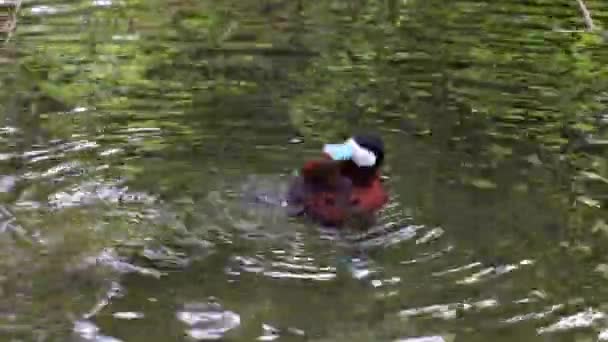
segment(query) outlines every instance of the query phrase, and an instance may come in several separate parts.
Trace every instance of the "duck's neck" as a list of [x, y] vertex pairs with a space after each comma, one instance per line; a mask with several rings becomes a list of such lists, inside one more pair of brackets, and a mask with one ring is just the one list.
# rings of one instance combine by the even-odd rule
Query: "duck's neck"
[[342, 165], [341, 170], [342, 175], [351, 179], [353, 185], [359, 187], [363, 187], [371, 185], [373, 181], [379, 177], [379, 172], [378, 168], [365, 168], [359, 167], [355, 164], [351, 162], [347, 162]]

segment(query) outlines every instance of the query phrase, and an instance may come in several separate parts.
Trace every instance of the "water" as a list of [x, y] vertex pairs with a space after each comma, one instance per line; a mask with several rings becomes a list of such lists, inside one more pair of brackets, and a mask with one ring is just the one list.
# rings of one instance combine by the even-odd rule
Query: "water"
[[[603, 32], [586, 33], [576, 1], [359, 1], [288, 2], [284, 1], [36, 1], [22, 3], [17, 30], [0, 49], [0, 334], [6, 341], [180, 341], [185, 340], [284, 341], [596, 341], [608, 337], [606, 278], [607, 272], [605, 199], [608, 168], [604, 156], [607, 51]], [[290, 175], [324, 143], [370, 127], [382, 133], [387, 143], [386, 183], [392, 200], [369, 232], [332, 231], [287, 217], [279, 204]], [[608, 21], [608, 8], [602, 1], [586, 2], [598, 27]]]

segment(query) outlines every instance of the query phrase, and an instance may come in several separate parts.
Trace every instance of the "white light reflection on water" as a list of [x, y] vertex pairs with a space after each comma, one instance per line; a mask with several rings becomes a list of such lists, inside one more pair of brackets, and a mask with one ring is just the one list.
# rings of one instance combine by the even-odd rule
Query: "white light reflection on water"
[[592, 326], [600, 321], [605, 321], [607, 316], [605, 313], [590, 308], [586, 310], [575, 314], [570, 316], [560, 318], [557, 322], [549, 326], [537, 329], [537, 332], [540, 334], [550, 333], [564, 331], [574, 329], [587, 328]]
[[510, 264], [495, 266], [497, 267], [492, 266], [485, 268], [474, 274], [456, 282], [461, 285], [472, 284], [477, 283], [488, 279], [496, 277], [518, 270], [523, 266], [533, 265], [535, 263], [533, 261], [526, 259], [521, 261], [517, 264]]
[[122, 340], [113, 337], [100, 334], [100, 329], [96, 325], [91, 322], [87, 320], [80, 320], [75, 322], [74, 321], [73, 331], [75, 335], [79, 342], [122, 342]]
[[398, 314], [402, 317], [411, 317], [425, 315], [429, 315], [434, 318], [449, 319], [453, 319], [457, 317], [458, 310], [464, 312], [474, 310], [480, 310], [495, 307], [499, 305], [498, 301], [492, 298], [470, 303], [464, 302], [460, 303], [440, 304], [417, 308], [403, 310]]
[[395, 340], [395, 342], [450, 342], [441, 336], [426, 336], [424, 337], [417, 337]]
[[228, 310], [224, 310], [221, 305], [214, 303], [191, 303], [185, 305], [183, 310], [178, 311], [176, 314], [177, 319], [186, 325], [186, 335], [195, 340], [220, 340], [229, 331], [239, 327], [241, 323], [240, 315], [234, 312]]

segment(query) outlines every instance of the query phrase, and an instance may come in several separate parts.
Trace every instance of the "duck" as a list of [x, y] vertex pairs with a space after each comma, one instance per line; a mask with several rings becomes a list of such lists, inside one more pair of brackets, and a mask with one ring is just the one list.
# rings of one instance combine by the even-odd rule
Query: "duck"
[[375, 221], [376, 213], [382, 209], [390, 199], [382, 181], [381, 168], [384, 162], [385, 154], [384, 142], [378, 134], [360, 134], [352, 136], [342, 143], [325, 144], [319, 157], [305, 162], [299, 173], [290, 184], [286, 198], [290, 215], [308, 217], [324, 226], [343, 227], [349, 223], [357, 222], [359, 227], [367, 227]]

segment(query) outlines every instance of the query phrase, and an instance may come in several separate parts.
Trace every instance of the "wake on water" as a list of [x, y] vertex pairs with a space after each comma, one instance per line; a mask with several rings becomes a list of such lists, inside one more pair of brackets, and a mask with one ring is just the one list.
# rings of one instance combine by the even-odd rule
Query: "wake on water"
[[[284, 176], [273, 176], [250, 175], [243, 183], [240, 188], [242, 203], [244, 210], [258, 218], [287, 219], [293, 216], [301, 209], [288, 205], [287, 193], [293, 178]], [[421, 232], [425, 231], [425, 226], [415, 224], [411, 216], [401, 209], [401, 205], [393, 195], [390, 203], [379, 213], [377, 223], [365, 231], [353, 230], [348, 227], [339, 231], [341, 238], [352, 243], [359, 244], [361, 248], [387, 247], [415, 237]], [[325, 233], [331, 232], [338, 233], [335, 228], [316, 227]]]

